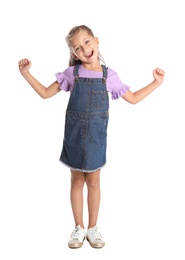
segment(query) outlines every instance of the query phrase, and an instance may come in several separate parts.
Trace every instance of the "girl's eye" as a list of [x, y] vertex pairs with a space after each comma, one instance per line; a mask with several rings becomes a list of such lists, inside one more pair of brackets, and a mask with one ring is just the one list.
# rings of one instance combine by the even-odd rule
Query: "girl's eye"
[[75, 50], [75, 51], [79, 51], [80, 49], [78, 46]]
[[88, 40], [84, 43], [88, 44], [90, 41]]

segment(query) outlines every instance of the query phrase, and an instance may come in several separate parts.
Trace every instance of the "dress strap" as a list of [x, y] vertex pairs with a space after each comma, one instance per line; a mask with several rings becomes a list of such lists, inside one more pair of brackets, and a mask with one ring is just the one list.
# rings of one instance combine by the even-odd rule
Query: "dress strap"
[[74, 67], [74, 72], [75, 80], [78, 80], [79, 76], [79, 71], [78, 73], [80, 64], [78, 62]]
[[103, 79], [104, 83], [106, 83], [107, 75], [107, 70], [106, 66], [102, 64], [101, 67], [102, 65], [103, 73]]

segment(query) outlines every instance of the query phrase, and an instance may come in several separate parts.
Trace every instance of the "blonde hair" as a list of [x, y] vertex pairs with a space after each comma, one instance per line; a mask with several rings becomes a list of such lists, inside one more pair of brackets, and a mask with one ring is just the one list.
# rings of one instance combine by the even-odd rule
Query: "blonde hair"
[[[85, 25], [79, 25], [81, 26], [76, 26], [71, 29], [65, 39], [66, 39], [66, 42], [70, 50], [70, 53], [69, 64], [67, 65], [72, 66], [73, 66], [80, 63], [81, 65], [81, 61], [79, 60], [75, 60], [72, 55], [70, 47], [70, 41], [75, 34], [82, 30], [86, 30], [88, 34], [92, 36], [93, 38], [94, 36], [94, 34], [90, 28]], [[99, 51], [99, 60], [101, 60], [105, 65], [105, 62], [102, 56]]]

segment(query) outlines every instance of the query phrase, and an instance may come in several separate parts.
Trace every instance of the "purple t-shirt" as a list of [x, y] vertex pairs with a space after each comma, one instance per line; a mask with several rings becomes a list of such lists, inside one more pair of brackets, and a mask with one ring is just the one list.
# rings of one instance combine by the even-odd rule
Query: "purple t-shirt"
[[[130, 87], [124, 84], [120, 79], [115, 71], [108, 67], [107, 71], [108, 73], [106, 84], [107, 91], [111, 93], [111, 96], [113, 100], [118, 99], [118, 98], [123, 96], [130, 88]], [[60, 89], [66, 91], [68, 91], [72, 92], [73, 87], [74, 83], [74, 78], [75, 78], [73, 73], [74, 71], [74, 66], [69, 66], [65, 71], [56, 73], [55, 75], [57, 80], [60, 85]], [[80, 65], [79, 70], [79, 77], [92, 78], [101, 78], [103, 75], [103, 73], [85, 69], [82, 65]]]

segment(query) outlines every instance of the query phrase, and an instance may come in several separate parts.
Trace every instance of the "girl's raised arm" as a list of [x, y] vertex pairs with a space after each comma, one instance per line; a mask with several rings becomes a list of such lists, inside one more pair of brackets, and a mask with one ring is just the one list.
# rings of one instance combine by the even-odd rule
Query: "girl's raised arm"
[[46, 87], [43, 85], [36, 79], [33, 76], [29, 71], [29, 70], [31, 66], [31, 61], [26, 58], [24, 59], [23, 59], [18, 62], [19, 70], [22, 75], [25, 79], [31, 86], [41, 97], [45, 99], [51, 97], [56, 94], [61, 90], [60, 88], [60, 84], [56, 81], [52, 83], [49, 87]]
[[150, 84], [143, 88], [138, 90], [139, 91], [133, 92], [132, 93], [129, 89], [122, 97], [123, 99], [132, 104], [135, 104], [139, 102], [149, 95], [151, 93], [157, 88], [161, 85], [164, 79], [165, 72], [162, 70], [158, 68], [157, 68], [153, 70], [153, 73], [154, 81], [150, 83]]

